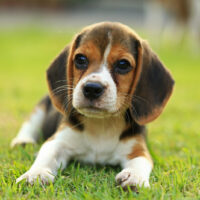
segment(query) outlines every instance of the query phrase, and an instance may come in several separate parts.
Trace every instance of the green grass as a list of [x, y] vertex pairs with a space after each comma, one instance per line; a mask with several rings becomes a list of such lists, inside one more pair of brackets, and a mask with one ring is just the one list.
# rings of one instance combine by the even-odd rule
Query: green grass
[[90, 166], [72, 162], [64, 172], [60, 172], [54, 184], [47, 186], [40, 186], [38, 183], [31, 187], [24, 182], [20, 184], [15, 184], [15, 179], [24, 172], [29, 169], [34, 159], [34, 155], [38, 150], [40, 145], [33, 146], [19, 147], [13, 150], [9, 148], [10, 141], [16, 134], [21, 124], [28, 115], [37, 101], [47, 92], [47, 88], [45, 78], [45, 71], [51, 61], [58, 53], [73, 37], [71, 33], [63, 32], [48, 32], [34, 28], [30, 29], [0, 32], [0, 170], [0, 195], [2, 199], [80, 199], [86, 199], [90, 200], [99, 199], [194, 199], [200, 199], [200, 169], [199, 165], [200, 161], [200, 124], [200, 58], [197, 53], [191, 51], [187, 44], [181, 46], [173, 45], [173, 41], [162, 42], [159, 48], [154, 47], [155, 50], [172, 73], [176, 81], [175, 89], [172, 97], [161, 117], [148, 126], [149, 134], [148, 141], [155, 164], [155, 167], [150, 179], [151, 189], [141, 189], [139, 194], [132, 192], [124, 192], [120, 187], [116, 187], [114, 179], [116, 174], [120, 171], [119, 167], [115, 168], [104, 166]]

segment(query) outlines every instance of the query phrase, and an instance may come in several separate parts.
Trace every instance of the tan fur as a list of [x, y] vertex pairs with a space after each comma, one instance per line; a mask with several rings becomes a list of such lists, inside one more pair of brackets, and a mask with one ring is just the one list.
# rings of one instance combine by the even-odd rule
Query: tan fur
[[145, 138], [141, 135], [136, 135], [138, 136], [134, 136], [134, 138], [137, 142], [133, 147], [133, 149], [131, 153], [127, 155], [127, 158], [130, 159], [130, 160], [135, 158], [138, 157], [142, 156], [149, 160], [153, 166], [153, 163], [150, 155], [146, 145]]

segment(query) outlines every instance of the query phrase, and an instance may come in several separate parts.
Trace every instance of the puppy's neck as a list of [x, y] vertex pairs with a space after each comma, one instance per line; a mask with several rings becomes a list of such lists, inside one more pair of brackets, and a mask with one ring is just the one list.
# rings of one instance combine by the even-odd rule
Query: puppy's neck
[[107, 135], [111, 136], [111, 135], [115, 136], [120, 135], [123, 130], [125, 129], [126, 123], [122, 115], [118, 116], [114, 116], [103, 118], [95, 118], [83, 117], [82, 121], [84, 125], [84, 132], [88, 134], [97, 135]]
[[67, 121], [71, 126], [74, 130], [74, 128], [83, 133], [91, 135], [113, 135], [118, 136], [126, 129], [127, 123], [127, 122], [124, 116], [126, 115], [124, 114], [107, 116], [107, 117], [102, 118], [88, 117], [83, 115], [79, 113], [74, 109]]

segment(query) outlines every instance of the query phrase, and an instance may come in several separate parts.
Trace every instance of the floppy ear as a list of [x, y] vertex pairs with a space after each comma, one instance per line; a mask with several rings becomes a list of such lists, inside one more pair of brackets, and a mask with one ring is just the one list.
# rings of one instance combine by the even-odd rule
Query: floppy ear
[[65, 107], [67, 102], [67, 63], [69, 51], [70, 47], [68, 45], [55, 59], [47, 70], [46, 76], [47, 74], [47, 81], [51, 99], [54, 105], [60, 112], [64, 113], [66, 109]]
[[[69, 111], [71, 106], [69, 102], [68, 103], [68, 99], [71, 99], [72, 94], [73, 78], [73, 71], [72, 67], [73, 63], [72, 58], [73, 58], [73, 54], [76, 48], [80, 45], [81, 39], [84, 33], [83, 31], [82, 33], [76, 36], [75, 37], [71, 44], [65, 47], [63, 51], [58, 55], [47, 70], [47, 79], [50, 95], [52, 102], [57, 109], [64, 114], [65, 114]], [[70, 88], [69, 90], [67, 89]]]
[[137, 66], [140, 70], [140, 74], [137, 83], [136, 88], [133, 95], [132, 104], [132, 114], [134, 119], [138, 124], [143, 125], [154, 120], [160, 115], [168, 100], [171, 95], [173, 88], [174, 82], [168, 70], [166, 69], [157, 56], [150, 48], [147, 43], [143, 41], [138, 46], [138, 56], [137, 63], [141, 66]]

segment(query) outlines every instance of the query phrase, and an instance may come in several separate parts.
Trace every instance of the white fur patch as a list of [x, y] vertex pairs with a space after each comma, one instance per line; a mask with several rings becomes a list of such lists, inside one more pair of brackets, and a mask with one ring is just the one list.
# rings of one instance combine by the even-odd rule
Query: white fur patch
[[78, 148], [81, 143], [79, 139], [79, 132], [78, 134], [70, 128], [67, 127], [62, 130], [58, 132], [53, 140], [48, 141], [43, 144], [37, 156], [37, 157], [32, 166], [29, 170], [17, 179], [16, 182], [19, 182], [24, 179], [31, 184], [38, 178], [44, 183], [48, 183], [49, 181], [53, 182], [54, 181], [54, 177], [57, 173], [57, 171], [61, 166], [61, 170], [65, 168], [67, 163], [72, 156], [72, 155], [81, 154], [82, 150], [81, 148]]
[[39, 177], [39, 180], [44, 184], [46, 184], [50, 182], [53, 182], [55, 177], [48, 168], [32, 168], [29, 170], [24, 174], [18, 178], [17, 177], [16, 183], [17, 183], [23, 180], [24, 179], [26, 179], [26, 183], [27, 182], [31, 184], [34, 184], [35, 180], [36, 182]]
[[112, 39], [110, 34], [108, 34], [109, 42], [105, 50], [103, 60], [103, 65], [108, 66], [107, 62], [108, 56], [111, 50], [111, 45]]
[[137, 157], [124, 163], [124, 168], [116, 177], [116, 182], [120, 184], [121, 184], [122, 187], [124, 187], [128, 185], [133, 186], [137, 186], [142, 187], [140, 186], [144, 185], [144, 187], [150, 187], [149, 182], [149, 177], [152, 169], [152, 165], [149, 160], [148, 160], [144, 157], [140, 156], [142, 157]]
[[13, 147], [16, 145], [21, 144], [32, 143], [36, 143], [39, 137], [40, 131], [41, 131], [41, 127], [45, 117], [45, 112], [41, 108], [37, 107], [33, 113], [28, 121], [24, 122], [17, 136], [13, 139], [11, 143], [11, 147]]

